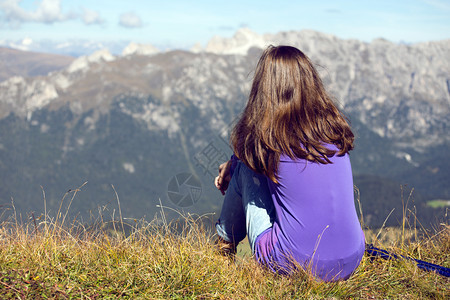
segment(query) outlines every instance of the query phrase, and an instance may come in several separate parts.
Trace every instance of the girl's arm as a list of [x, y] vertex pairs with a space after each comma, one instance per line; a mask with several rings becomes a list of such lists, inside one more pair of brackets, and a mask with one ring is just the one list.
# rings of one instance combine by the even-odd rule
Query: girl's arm
[[224, 195], [227, 189], [235, 168], [238, 160], [236, 156], [233, 154], [230, 160], [224, 163], [219, 166], [219, 174], [215, 179], [215, 185], [221, 192]]

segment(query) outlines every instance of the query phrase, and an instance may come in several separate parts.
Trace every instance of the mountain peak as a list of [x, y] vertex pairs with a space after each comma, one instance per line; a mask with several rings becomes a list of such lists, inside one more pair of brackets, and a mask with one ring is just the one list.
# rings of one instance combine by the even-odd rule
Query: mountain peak
[[267, 47], [271, 43], [265, 37], [254, 32], [247, 28], [241, 28], [230, 38], [225, 38], [217, 36], [213, 37], [208, 43], [204, 51], [219, 54], [231, 54], [246, 55], [249, 49], [253, 47], [263, 48]]
[[91, 63], [99, 63], [104, 61], [106, 62], [115, 60], [115, 58], [107, 49], [103, 49], [95, 52], [92, 54], [88, 56], [82, 56], [78, 58], [74, 61], [71, 64], [67, 69], [68, 73], [72, 73], [80, 71], [86, 71]]
[[132, 42], [126, 47], [125, 47], [122, 53], [123, 56], [134, 55], [151, 55], [161, 52], [157, 48], [151, 45], [147, 44], [140, 44]]

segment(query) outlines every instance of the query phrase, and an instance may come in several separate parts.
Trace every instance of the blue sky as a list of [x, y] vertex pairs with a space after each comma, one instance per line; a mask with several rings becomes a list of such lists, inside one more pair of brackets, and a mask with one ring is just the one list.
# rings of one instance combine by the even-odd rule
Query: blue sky
[[130, 41], [151, 44], [161, 48], [186, 48], [198, 43], [205, 45], [213, 35], [230, 36], [240, 27], [247, 27], [260, 34], [283, 31], [309, 29], [332, 34], [342, 38], [351, 38], [368, 41], [381, 37], [394, 42], [405, 42], [409, 43], [450, 38], [450, 0], [416, 0], [336, 1], [324, 0], [320, 1], [286, 0], [269, 1], [259, 0], [254, 1], [174, 0], [118, 0], [0, 0], [0, 41], [28, 39], [28, 42], [41, 40], [68, 41], [75, 39], [98, 41]]

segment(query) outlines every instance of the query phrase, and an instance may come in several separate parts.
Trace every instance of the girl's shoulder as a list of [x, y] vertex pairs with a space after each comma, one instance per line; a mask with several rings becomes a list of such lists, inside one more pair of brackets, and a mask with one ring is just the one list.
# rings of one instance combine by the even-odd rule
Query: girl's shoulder
[[[287, 155], [285, 154], [281, 154], [280, 157], [280, 162], [291, 163], [302, 163], [307, 160], [301, 159], [294, 159], [294, 160]], [[323, 144], [327, 149], [338, 152], [339, 150], [339, 149], [336, 145], [332, 144]]]

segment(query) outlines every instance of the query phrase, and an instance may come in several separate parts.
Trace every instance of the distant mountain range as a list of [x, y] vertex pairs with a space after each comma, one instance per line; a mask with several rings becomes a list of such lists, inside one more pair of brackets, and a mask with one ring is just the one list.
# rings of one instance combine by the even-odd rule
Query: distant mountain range
[[46, 53], [50, 53], [65, 56], [77, 57], [85, 55], [89, 55], [99, 50], [108, 49], [115, 54], [120, 54], [127, 45], [130, 44], [130, 41], [121, 40], [115, 41], [103, 41], [83, 40], [83, 39], [64, 41], [63, 42], [49, 39], [39, 40], [33, 40], [29, 38], [23, 39], [11, 40], [0, 40], [0, 47], [1, 47], [19, 50], [26, 52]]
[[26, 77], [47, 75], [50, 72], [61, 69], [68, 66], [75, 58], [68, 56], [22, 51], [9, 48], [4, 48], [0, 47], [0, 82], [14, 76], [19, 76]]
[[[350, 119], [357, 135], [356, 148], [351, 154], [356, 186], [359, 188], [364, 215], [368, 226], [380, 226], [392, 209], [396, 208], [386, 224], [396, 225], [402, 214], [402, 184], [404, 201], [427, 225], [443, 218], [443, 210], [434, 210], [426, 206], [426, 201], [434, 199], [450, 199], [450, 165], [442, 157], [450, 143], [448, 132], [450, 113], [450, 40], [411, 45], [394, 44], [384, 40], [376, 40], [371, 43], [339, 39], [333, 36], [311, 31], [286, 32], [270, 35], [258, 35], [243, 28], [230, 39], [215, 37], [205, 48], [196, 47], [189, 51], [160, 51], [149, 45], [130, 44], [118, 57], [105, 50], [80, 57], [44, 76], [35, 77], [31, 74], [16, 74], [0, 83], [0, 202], [7, 207], [13, 198], [17, 210], [41, 212], [43, 208], [42, 187], [45, 192], [48, 208], [56, 211], [64, 192], [89, 181], [71, 205], [71, 211], [86, 218], [104, 208], [116, 209], [117, 201], [112, 185], [118, 193], [124, 214], [133, 218], [152, 216], [157, 212], [159, 201], [165, 205], [198, 213], [219, 211], [222, 197], [212, 186], [212, 176], [216, 171], [219, 162], [229, 156], [231, 151], [226, 144], [226, 133], [244, 106], [252, 78], [252, 71], [263, 48], [270, 44], [289, 44], [299, 47], [316, 63], [326, 85]], [[167, 196], [168, 184], [175, 175], [182, 173], [195, 174], [201, 183], [201, 187], [180, 183], [177, 196], [189, 195], [194, 205], [179, 207]], [[191, 193], [200, 189], [203, 195], [198, 199]]]

